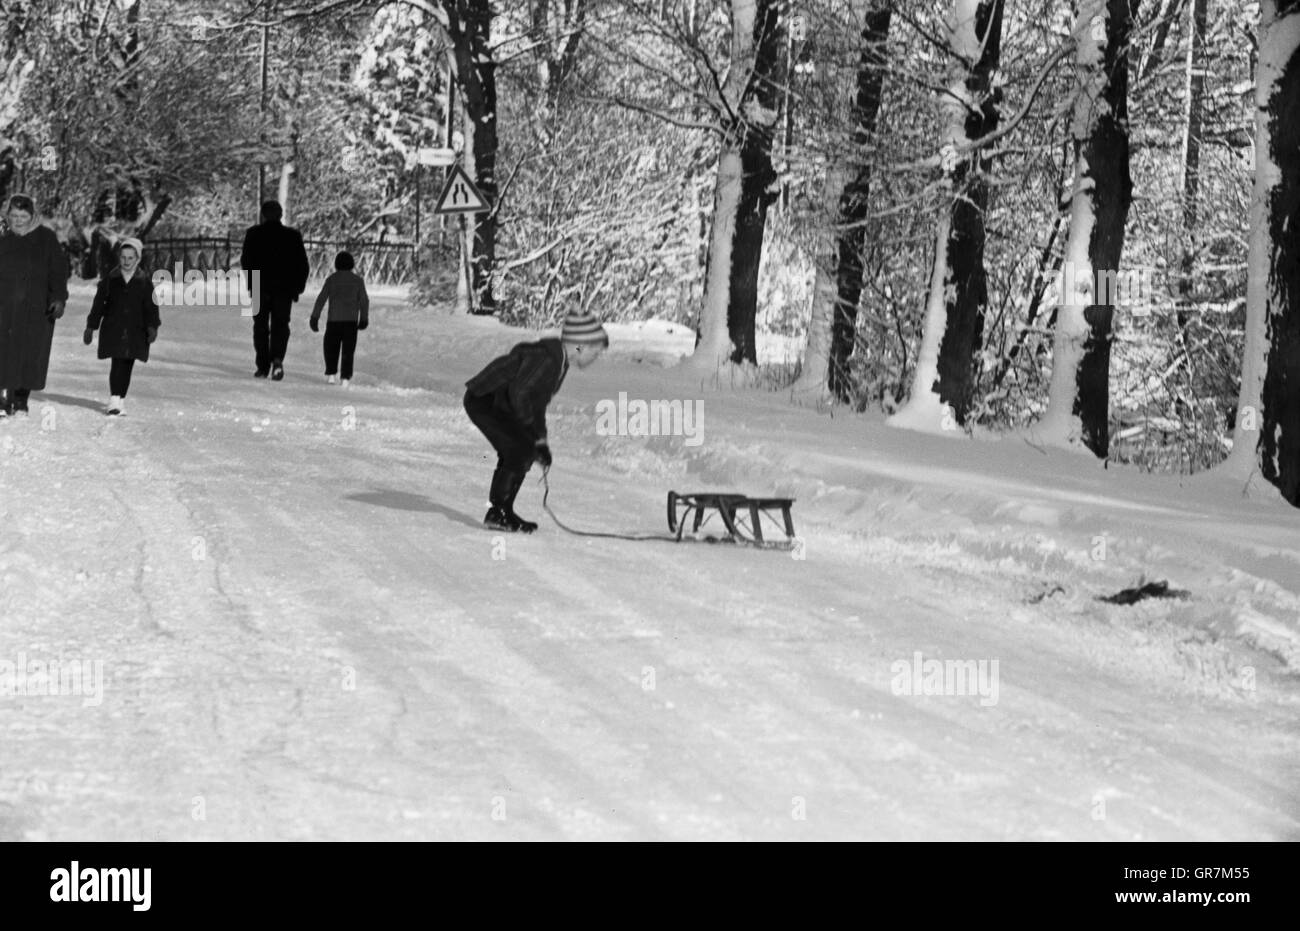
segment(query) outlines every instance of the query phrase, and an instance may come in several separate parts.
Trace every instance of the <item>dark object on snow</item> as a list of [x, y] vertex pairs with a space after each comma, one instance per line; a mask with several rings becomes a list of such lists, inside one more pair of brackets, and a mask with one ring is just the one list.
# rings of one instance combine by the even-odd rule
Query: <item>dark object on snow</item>
[[[680, 541], [686, 530], [687, 520], [691, 519], [691, 532], [697, 535], [713, 511], [719, 515], [727, 533], [726, 539], [760, 546], [789, 548], [795, 545], [795, 534], [790, 510], [794, 499], [782, 498], [752, 498], [738, 493], [698, 493], [680, 494], [670, 491], [667, 500], [667, 512], [669, 528]], [[763, 517], [785, 534], [785, 540], [765, 540], [763, 534]], [[774, 511], [780, 512], [781, 522], [777, 523]]]
[[1130, 605], [1149, 598], [1162, 598], [1185, 599], [1191, 596], [1187, 590], [1171, 589], [1167, 581], [1162, 580], [1155, 582], [1148, 582], [1135, 587], [1128, 588], [1109, 596], [1098, 596], [1097, 600], [1113, 604]]
[[1058, 584], [1056, 584], [1041, 592], [1028, 598], [1028, 603], [1033, 604], [1038, 604], [1051, 597], [1057, 594], [1065, 594], [1064, 588]]

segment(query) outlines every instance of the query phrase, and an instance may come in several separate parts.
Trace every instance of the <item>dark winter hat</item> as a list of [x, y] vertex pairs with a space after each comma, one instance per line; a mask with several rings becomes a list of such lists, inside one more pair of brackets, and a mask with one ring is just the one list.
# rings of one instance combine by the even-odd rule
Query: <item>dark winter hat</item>
[[33, 217], [36, 213], [34, 201], [30, 196], [23, 194], [16, 194], [11, 197], [8, 202], [7, 209], [12, 210], [17, 209], [33, 215]]
[[261, 213], [265, 220], [272, 221], [279, 221], [283, 216], [283, 209], [279, 202], [274, 200], [267, 200], [261, 206]]
[[351, 270], [355, 268], [355, 261], [353, 256], [347, 251], [342, 251], [337, 254], [334, 263], [335, 270]]
[[592, 313], [588, 311], [572, 310], [565, 318], [562, 329], [561, 338], [564, 343], [572, 345], [601, 345], [608, 348], [609, 342], [607, 333]]

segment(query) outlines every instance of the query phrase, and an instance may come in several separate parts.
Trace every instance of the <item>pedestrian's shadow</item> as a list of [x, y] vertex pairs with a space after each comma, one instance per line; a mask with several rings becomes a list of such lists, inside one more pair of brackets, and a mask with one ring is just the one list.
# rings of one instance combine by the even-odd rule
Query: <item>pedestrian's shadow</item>
[[344, 496], [346, 500], [399, 510], [434, 513], [439, 514], [451, 521], [475, 529], [482, 529], [482, 523], [464, 514], [433, 501], [422, 495], [390, 489], [382, 489]]
[[40, 392], [34, 392], [32, 400], [36, 401], [53, 402], [61, 405], [81, 407], [101, 413], [105, 410], [103, 402], [54, 393]]

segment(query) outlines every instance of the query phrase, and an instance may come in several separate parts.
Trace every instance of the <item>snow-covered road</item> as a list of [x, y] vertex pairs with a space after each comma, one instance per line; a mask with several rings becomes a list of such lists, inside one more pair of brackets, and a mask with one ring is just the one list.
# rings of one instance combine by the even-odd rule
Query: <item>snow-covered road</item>
[[[381, 307], [359, 349], [357, 386], [347, 391], [321, 383], [318, 341], [298, 309], [284, 383], [253, 380], [249, 322], [226, 310], [166, 311], [154, 362], [138, 368], [124, 420], [101, 415], [108, 371], [78, 339], [89, 296], [80, 289], [57, 335], [48, 393], [34, 396], [30, 420], [0, 424], [0, 662], [102, 663], [102, 696], [0, 694], [0, 839], [1012, 839], [1300, 839], [1300, 686], [1296, 660], [1300, 520], [1251, 501], [1237, 523], [1165, 480], [1134, 497], [1134, 478], [1068, 460], [1051, 483], [1006, 475], [1005, 463], [1018, 454], [1046, 475], [1038, 452], [970, 442], [940, 471], [932, 457], [955, 443], [793, 408], [782, 395], [706, 390], [706, 442], [595, 436], [591, 408], [597, 398], [665, 396], [671, 377], [617, 344], [608, 365], [571, 374], [553, 410], [552, 504], [566, 521], [587, 528], [660, 531], [665, 491], [709, 488], [794, 492], [805, 557], [719, 546], [597, 541], [564, 535], [542, 513], [534, 474], [519, 509], [543, 524], [534, 537], [499, 537], [480, 528], [490, 451], [461, 412], [459, 385], [491, 356], [524, 335], [493, 322]], [[898, 665], [922, 658], [997, 661], [996, 696], [898, 694]], [[1094, 601], [1150, 571], [1192, 591], [1192, 598], [1119, 608]], [[1110, 555], [1098, 561], [1092, 539], [1109, 534]]]

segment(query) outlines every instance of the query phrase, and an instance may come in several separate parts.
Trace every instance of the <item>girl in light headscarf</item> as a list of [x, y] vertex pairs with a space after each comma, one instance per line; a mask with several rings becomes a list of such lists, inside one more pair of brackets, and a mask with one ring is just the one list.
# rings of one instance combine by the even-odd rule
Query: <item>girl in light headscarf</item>
[[82, 340], [88, 346], [94, 340], [94, 331], [99, 330], [98, 359], [112, 359], [109, 378], [110, 396], [106, 412], [110, 416], [123, 415], [125, 398], [130, 386], [135, 361], [147, 362], [151, 343], [155, 342], [160, 324], [160, 315], [152, 283], [140, 266], [143, 246], [139, 239], [129, 237], [120, 241], [118, 266], [99, 283]]

